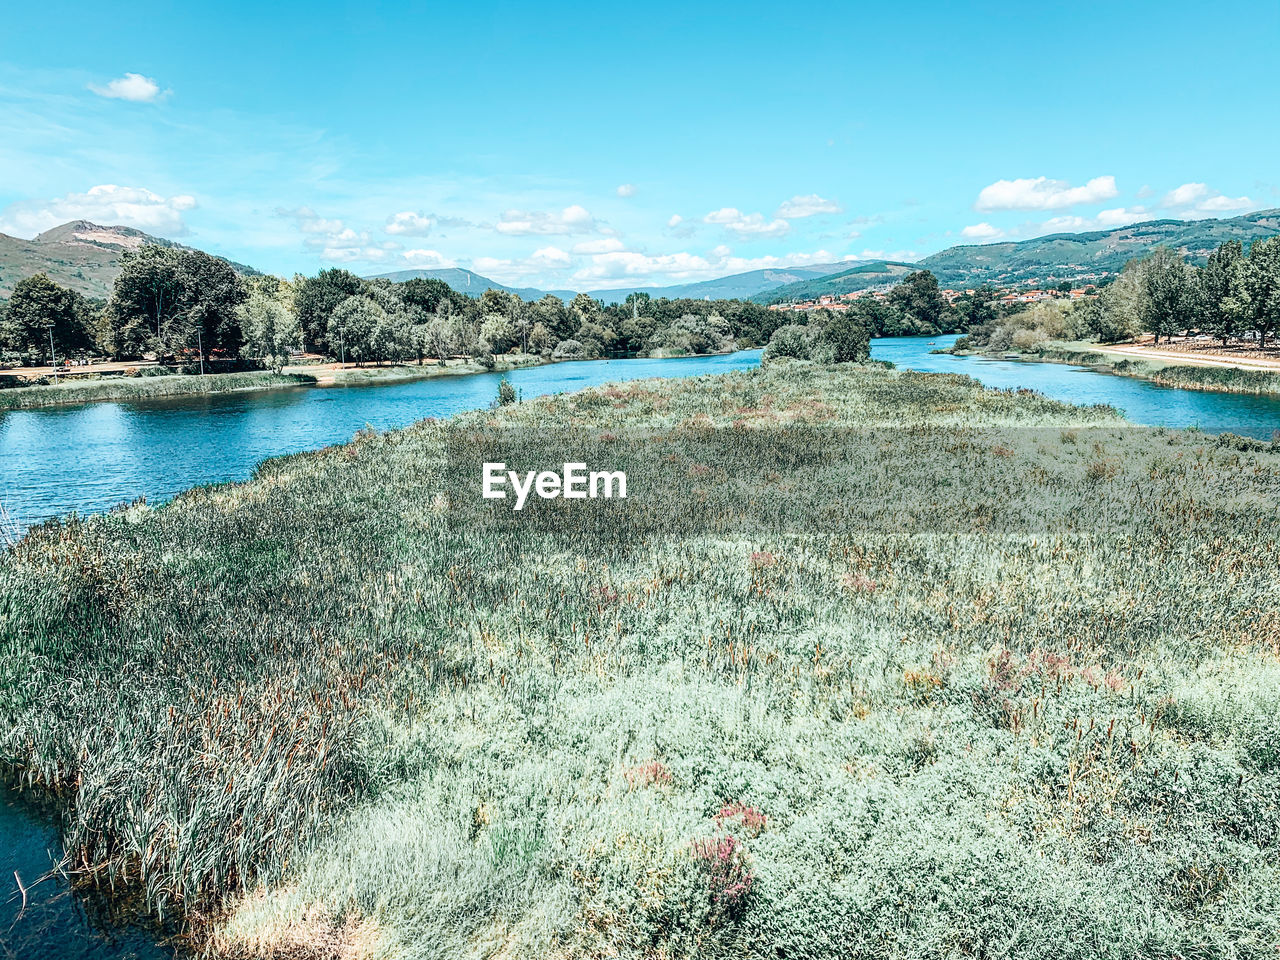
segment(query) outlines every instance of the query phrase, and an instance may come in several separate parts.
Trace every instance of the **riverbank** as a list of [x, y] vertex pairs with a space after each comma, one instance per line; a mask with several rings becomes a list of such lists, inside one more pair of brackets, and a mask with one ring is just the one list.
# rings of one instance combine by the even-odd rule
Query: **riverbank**
[[110, 400], [132, 400], [292, 388], [315, 385], [317, 381], [312, 375], [297, 373], [275, 373], [267, 371], [250, 371], [237, 373], [198, 375], [161, 375], [137, 377], [116, 377], [97, 380], [81, 380], [0, 390], [0, 411], [13, 410]]
[[[1070, 407], [1034, 394], [984, 390], [965, 377], [779, 362], [749, 373], [600, 387], [438, 421], [264, 463], [250, 483], [195, 489], [164, 506], [38, 528], [0, 562], [0, 766], [58, 793], [81, 879], [138, 891], [158, 913], [185, 916], [200, 944], [232, 957], [532, 957], [919, 957], [922, 944], [1003, 944], [1009, 957], [1086, 959], [1143, 944], [1150, 955], [1264, 954], [1274, 945], [1280, 776], [1270, 724], [1280, 707], [1274, 552], [1280, 459], [1267, 445], [1132, 427], [1103, 409]], [[629, 473], [627, 500], [538, 501], [519, 514], [480, 496], [478, 463], [496, 459], [533, 468], [578, 459]]]
[[[513, 354], [494, 355], [492, 365], [484, 365], [474, 360], [459, 358], [446, 363], [364, 365], [330, 362], [286, 365], [280, 373], [257, 371], [223, 374], [174, 374], [66, 380], [62, 383], [0, 389], [0, 411], [67, 405], [109, 400], [129, 400], [293, 388], [304, 386], [372, 386], [448, 377], [511, 372], [516, 370], [567, 362], [607, 362], [601, 361], [556, 360], [536, 354]], [[709, 354], [651, 358], [667, 360], [687, 360], [732, 354], [720, 352]]]
[[411, 365], [407, 364], [360, 366], [353, 364], [324, 363], [286, 366], [282, 372], [256, 371], [221, 374], [176, 374], [70, 380], [61, 383], [0, 389], [0, 411], [110, 400], [132, 400], [292, 388], [307, 386], [364, 385], [404, 382], [438, 377], [509, 371], [551, 362], [535, 355], [507, 355], [496, 357], [491, 368], [470, 360], [459, 360], [444, 366], [437, 364]]
[[1200, 357], [1148, 351], [1144, 348], [1115, 347], [1091, 343], [1059, 343], [1051, 342], [1031, 351], [993, 351], [954, 349], [944, 351], [957, 356], [979, 356], [994, 359], [1014, 359], [1032, 362], [1050, 362], [1089, 367], [1097, 371], [1142, 379], [1165, 386], [1194, 390], [1261, 395], [1280, 395], [1280, 367], [1266, 361], [1253, 361], [1211, 356]]
[[454, 376], [489, 373], [500, 373], [552, 363], [550, 358], [534, 354], [504, 354], [493, 356], [493, 366], [485, 366], [471, 359], [459, 358], [443, 365], [433, 361], [421, 364], [357, 365], [353, 363], [328, 363], [286, 366], [283, 371], [313, 376], [319, 386], [346, 385], [371, 385], [427, 379], [443, 376]]

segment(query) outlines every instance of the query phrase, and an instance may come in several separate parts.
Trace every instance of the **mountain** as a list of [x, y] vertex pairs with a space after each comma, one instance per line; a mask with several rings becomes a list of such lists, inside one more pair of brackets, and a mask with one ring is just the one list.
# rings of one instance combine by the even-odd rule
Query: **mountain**
[[[104, 226], [80, 219], [50, 229], [28, 241], [0, 233], [0, 298], [7, 298], [19, 280], [37, 273], [46, 273], [50, 278], [87, 296], [104, 298], [110, 295], [112, 283], [120, 271], [123, 254], [147, 244], [188, 249], [181, 244], [125, 226]], [[227, 260], [242, 275], [257, 275], [258, 270]]]
[[1096, 281], [1119, 272], [1129, 260], [1146, 255], [1157, 246], [1169, 246], [1199, 264], [1225, 240], [1240, 240], [1247, 248], [1251, 241], [1280, 233], [1280, 208], [1225, 219], [1148, 221], [1103, 231], [1053, 234], [1024, 241], [950, 247], [911, 265], [874, 260], [824, 277], [792, 283], [758, 295], [752, 299], [767, 303], [812, 299], [823, 294], [838, 295], [891, 282], [887, 274], [903, 267], [932, 270], [943, 287], [970, 288], [986, 283], [1004, 287], [1065, 280], [1085, 282]]
[[563, 290], [544, 291], [536, 288], [508, 286], [464, 268], [412, 269], [375, 275], [369, 279], [388, 279], [394, 282], [401, 282], [416, 278], [441, 279], [455, 290], [478, 299], [485, 290], [491, 288], [518, 294], [523, 300], [536, 300], [549, 293], [566, 300], [571, 299], [575, 295], [575, 291]]
[[[666, 286], [639, 286], [587, 291], [596, 299], [609, 303], [622, 302], [633, 292], [646, 293], [653, 297], [705, 299], [745, 299], [791, 283], [828, 274], [840, 267], [840, 262], [807, 266], [761, 269], [709, 280]], [[516, 293], [526, 300], [537, 299], [549, 293], [566, 300], [574, 297], [575, 291], [511, 287], [463, 268], [415, 269], [375, 275], [372, 279], [383, 278], [398, 282], [418, 277], [442, 279], [454, 289], [477, 298], [489, 287]]]
[[755, 295], [751, 299], [765, 303], [786, 302], [813, 299], [823, 295], [839, 295], [848, 292], [896, 283], [911, 272], [920, 269], [915, 263], [882, 260], [860, 261], [835, 273], [792, 283]]
[[789, 284], [830, 274], [845, 265], [840, 262], [805, 266], [761, 269], [709, 280], [659, 287], [652, 286], [632, 287], [590, 291], [592, 296], [606, 302], [622, 302], [631, 292], [642, 292], [654, 297], [705, 299], [746, 299]]

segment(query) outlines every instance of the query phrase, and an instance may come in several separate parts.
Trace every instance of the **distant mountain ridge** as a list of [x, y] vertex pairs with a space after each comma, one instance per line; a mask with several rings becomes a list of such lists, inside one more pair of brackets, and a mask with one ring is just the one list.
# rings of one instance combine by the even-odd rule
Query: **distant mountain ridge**
[[[104, 226], [84, 220], [75, 220], [50, 229], [28, 241], [0, 233], [0, 298], [8, 298], [18, 280], [42, 272], [58, 283], [91, 297], [105, 298], [110, 295], [112, 282], [120, 272], [123, 254], [148, 244], [174, 248], [193, 249], [177, 242], [150, 235], [134, 228], [120, 225]], [[258, 271], [246, 265], [226, 260], [237, 272], [247, 276], [258, 275]]]
[[546, 291], [530, 287], [516, 287], [508, 286], [464, 268], [453, 268], [411, 269], [373, 275], [367, 279], [388, 279], [394, 282], [402, 282], [417, 278], [440, 279], [457, 291], [476, 298], [480, 297], [486, 289], [492, 288], [516, 294], [525, 300], [536, 300], [549, 293], [564, 299], [571, 299], [576, 293], [570, 290], [554, 290]]
[[[1023, 241], [949, 247], [906, 267], [932, 270], [942, 287], [971, 288], [986, 283], [1004, 287], [1066, 280], [1083, 283], [1095, 282], [1119, 272], [1129, 260], [1145, 255], [1158, 246], [1169, 246], [1199, 264], [1223, 241], [1240, 240], [1247, 248], [1252, 241], [1280, 233], [1280, 209], [1271, 209], [1226, 219], [1148, 221], [1102, 231], [1054, 234]], [[767, 303], [801, 301], [824, 295], [838, 295], [882, 285], [876, 266], [904, 266], [888, 261], [872, 261], [824, 277], [802, 281], [757, 294], [753, 299]]]
[[[665, 286], [638, 286], [586, 291], [593, 297], [607, 303], [624, 301], [632, 292], [646, 293], [653, 297], [707, 299], [746, 299], [762, 292], [805, 279], [827, 275], [842, 266], [841, 262], [792, 267], [766, 268], [708, 280]], [[571, 299], [577, 291], [511, 287], [462, 268], [441, 268], [398, 271], [374, 275], [371, 279], [383, 278], [398, 281], [421, 277], [441, 279], [460, 292], [477, 297], [490, 287], [519, 294], [523, 299], [537, 299], [549, 293], [564, 299]]]
[[[1223, 241], [1236, 238], [1247, 246], [1254, 240], [1280, 233], [1280, 209], [1269, 209], [1232, 218], [1183, 221], [1161, 219], [1100, 231], [1054, 234], [1023, 241], [953, 246], [914, 263], [886, 260], [855, 260], [802, 266], [760, 269], [713, 279], [665, 286], [642, 285], [589, 291], [592, 297], [609, 302], [623, 301], [633, 291], [666, 298], [752, 299], [764, 303], [808, 300], [824, 294], [837, 295], [894, 283], [913, 270], [930, 269], [944, 287], [972, 287], [985, 283], [1013, 286], [1064, 280], [1092, 283], [1120, 271], [1128, 260], [1147, 254], [1158, 245], [1168, 245], [1199, 263]], [[42, 271], [58, 282], [90, 296], [106, 297], [119, 270], [123, 253], [147, 243], [179, 248], [184, 245], [126, 226], [103, 226], [79, 219], [51, 229], [28, 241], [0, 234], [0, 299], [9, 296], [16, 281]], [[576, 291], [509, 286], [461, 267], [437, 269], [412, 269], [376, 275], [398, 281], [419, 277], [436, 277], [462, 293], [477, 297], [490, 287], [513, 292], [530, 301], [550, 293], [568, 301]], [[258, 274], [253, 268], [227, 260], [243, 275]]]

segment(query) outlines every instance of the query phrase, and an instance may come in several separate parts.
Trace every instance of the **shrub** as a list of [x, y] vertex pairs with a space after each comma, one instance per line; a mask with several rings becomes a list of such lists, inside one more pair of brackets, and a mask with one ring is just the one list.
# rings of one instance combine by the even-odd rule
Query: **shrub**
[[499, 383], [496, 402], [498, 406], [507, 406], [518, 402], [519, 398], [516, 389], [505, 376]]
[[745, 848], [741, 842], [731, 834], [695, 840], [692, 848], [694, 860], [703, 874], [712, 909], [713, 918], [719, 915], [732, 917], [740, 913], [750, 893], [754, 879]]
[[807, 325], [789, 324], [778, 328], [774, 333], [764, 351], [763, 358], [767, 360], [779, 358], [806, 359], [810, 358], [814, 336], [812, 330]]

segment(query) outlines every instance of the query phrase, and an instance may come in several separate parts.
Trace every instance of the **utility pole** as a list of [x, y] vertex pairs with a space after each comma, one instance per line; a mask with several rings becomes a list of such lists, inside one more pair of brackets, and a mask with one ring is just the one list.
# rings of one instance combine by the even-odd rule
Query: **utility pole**
[[198, 338], [198, 348], [200, 363], [201, 377], [205, 375], [203, 359], [202, 338], [202, 330], [198, 326], [197, 330]]
[[54, 347], [54, 341], [52, 332], [54, 324], [50, 323], [45, 325], [48, 331], [50, 346], [51, 364], [51, 368], [53, 372], [54, 383], [57, 384], [58, 379], [56, 355]]

